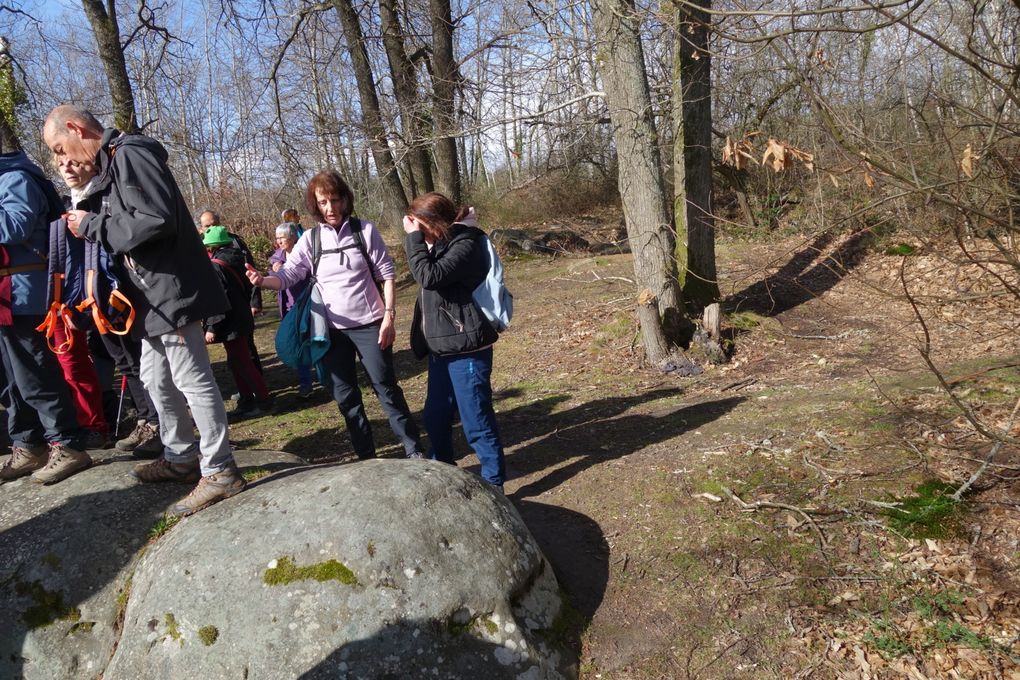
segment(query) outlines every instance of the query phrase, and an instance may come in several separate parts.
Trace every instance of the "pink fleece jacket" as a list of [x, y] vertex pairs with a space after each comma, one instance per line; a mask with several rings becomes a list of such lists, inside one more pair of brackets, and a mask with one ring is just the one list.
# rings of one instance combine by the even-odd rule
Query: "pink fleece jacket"
[[[385, 311], [384, 302], [372, 278], [370, 270], [352, 235], [348, 219], [338, 230], [327, 224], [319, 224], [322, 252], [317, 272], [317, 285], [326, 309], [326, 317], [330, 326], [343, 329], [366, 325], [381, 319]], [[282, 268], [272, 274], [280, 279], [286, 288], [306, 279], [311, 274], [311, 230], [307, 230], [292, 250]], [[361, 235], [380, 280], [391, 280], [395, 278], [395, 266], [378, 231], [371, 222], [362, 221]], [[340, 252], [327, 252], [340, 248]]]

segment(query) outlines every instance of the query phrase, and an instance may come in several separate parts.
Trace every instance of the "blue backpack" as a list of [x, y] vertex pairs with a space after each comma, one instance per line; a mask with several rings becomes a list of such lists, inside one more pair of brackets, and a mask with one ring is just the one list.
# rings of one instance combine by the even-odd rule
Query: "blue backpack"
[[283, 363], [293, 368], [317, 365], [330, 347], [328, 329], [324, 321], [324, 312], [321, 299], [316, 288], [317, 278], [317, 269], [322, 253], [319, 227], [315, 226], [307, 232], [311, 242], [312, 269], [306, 286], [279, 324], [275, 339], [275, 345], [278, 356]]
[[503, 265], [490, 239], [484, 233], [476, 237], [486, 254], [489, 263], [488, 272], [485, 279], [475, 288], [472, 295], [475, 302], [485, 316], [498, 332], [502, 332], [507, 329], [511, 321], [513, 313], [513, 296], [505, 285]]

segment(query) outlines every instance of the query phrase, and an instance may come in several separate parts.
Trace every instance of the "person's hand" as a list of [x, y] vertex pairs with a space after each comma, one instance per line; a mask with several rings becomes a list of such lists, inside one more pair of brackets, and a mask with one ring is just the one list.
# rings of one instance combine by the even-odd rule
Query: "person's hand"
[[282, 267], [283, 266], [281, 262], [274, 262], [271, 268], [273, 272], [278, 272]]
[[257, 317], [261, 312], [261, 310], [255, 307], [251, 307], [250, 309], [253, 318]]
[[406, 234], [410, 234], [421, 230], [416, 219], [406, 214], [403, 219], [403, 228]]
[[71, 210], [65, 213], [67, 222], [68, 230], [77, 238], [83, 238], [80, 232], [81, 222], [86, 218], [89, 213], [87, 211], [77, 210]]
[[213, 344], [215, 341], [215, 334], [210, 331], [205, 331], [205, 344]]
[[245, 263], [246, 270], [245, 273], [250, 282], [257, 287], [261, 287], [263, 282], [264, 278], [252, 265]]
[[380, 328], [378, 342], [381, 350], [385, 350], [393, 344], [396, 334], [393, 317], [389, 312], [385, 312]]

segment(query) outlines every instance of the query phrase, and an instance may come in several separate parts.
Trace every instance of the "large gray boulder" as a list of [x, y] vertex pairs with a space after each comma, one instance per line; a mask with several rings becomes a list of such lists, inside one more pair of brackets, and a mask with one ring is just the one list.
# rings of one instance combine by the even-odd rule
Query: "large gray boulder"
[[576, 677], [575, 661], [553, 641], [561, 605], [556, 578], [513, 506], [474, 475], [448, 465], [428, 461], [376, 460], [306, 469], [269, 476], [243, 494], [186, 519], [148, 549], [134, 572], [120, 641], [103, 680], [150, 678], [279, 680], [286, 678], [516, 678], [525, 679]]
[[[106, 667], [116, 646], [131, 573], [166, 508], [189, 491], [190, 485], [170, 484], [142, 485], [128, 474], [135, 463], [130, 456], [112, 451], [93, 451], [97, 465], [58, 484], [42, 487], [26, 478], [0, 485], [0, 678], [53, 679], [96, 678]], [[300, 458], [284, 453], [236, 451], [236, 455], [243, 472], [262, 474], [304, 464]]]

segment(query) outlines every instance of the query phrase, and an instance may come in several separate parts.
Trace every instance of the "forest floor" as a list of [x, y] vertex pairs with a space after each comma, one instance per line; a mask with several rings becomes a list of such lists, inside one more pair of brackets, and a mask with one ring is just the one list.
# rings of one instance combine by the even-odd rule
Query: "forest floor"
[[[931, 335], [931, 356], [955, 394], [987, 427], [1020, 429], [1010, 418], [1020, 388], [1020, 310], [988, 292], [996, 282], [922, 247], [909, 257], [891, 254], [867, 234], [811, 237], [789, 234], [747, 240], [721, 237], [717, 250], [733, 361], [686, 379], [641, 366], [631, 255], [566, 252], [505, 258], [516, 307], [513, 326], [497, 343], [493, 382], [510, 475], [505, 489], [554, 566], [570, 605], [556, 632], [577, 649], [583, 679], [676, 678], [1020, 678], [1020, 449], [1004, 446], [965, 504], [942, 503], [940, 481], [959, 485], [992, 447], [953, 406], [917, 350], [923, 331], [901, 289], [901, 266]], [[310, 402], [298, 400], [293, 373], [270, 357], [276, 318], [262, 318], [257, 333], [278, 413], [231, 426], [236, 447], [280, 449], [314, 462], [354, 460], [336, 408], [320, 390]], [[424, 401], [425, 367], [406, 347], [414, 287], [400, 289], [396, 367], [409, 402], [416, 411]], [[569, 228], [594, 241], [619, 231], [620, 216], [606, 213], [555, 224], [524, 225], [529, 234]], [[401, 455], [373, 396], [365, 394], [381, 455]], [[897, 518], [883, 503], [926, 496], [908, 516]], [[461, 439], [460, 466], [477, 471], [477, 461]], [[221, 353], [213, 354], [227, 386]]]

